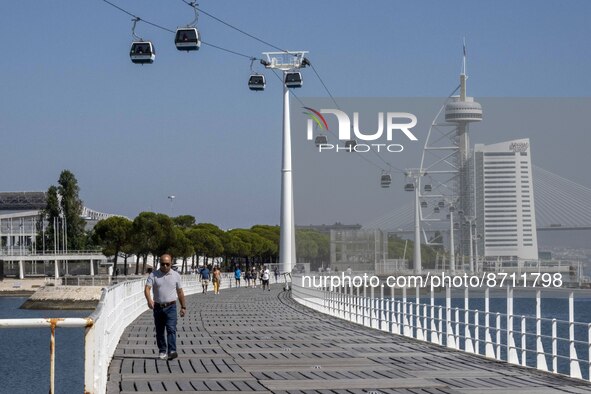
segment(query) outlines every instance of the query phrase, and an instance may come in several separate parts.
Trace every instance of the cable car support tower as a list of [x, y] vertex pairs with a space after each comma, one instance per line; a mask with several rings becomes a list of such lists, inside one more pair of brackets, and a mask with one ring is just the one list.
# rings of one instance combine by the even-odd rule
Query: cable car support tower
[[299, 69], [309, 64], [305, 57], [306, 51], [285, 51], [283, 52], [264, 52], [267, 60], [261, 62], [267, 69], [275, 69], [283, 71], [283, 115], [281, 189], [279, 267], [281, 273], [290, 273], [296, 261], [295, 226], [294, 219], [291, 144], [289, 88], [301, 87], [303, 83]]

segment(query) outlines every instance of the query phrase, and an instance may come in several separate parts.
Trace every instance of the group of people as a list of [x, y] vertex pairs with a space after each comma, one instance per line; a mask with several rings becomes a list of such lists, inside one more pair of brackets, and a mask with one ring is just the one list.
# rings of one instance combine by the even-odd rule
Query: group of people
[[210, 280], [212, 282], [215, 295], [219, 294], [220, 287], [222, 279], [221, 271], [218, 266], [213, 266], [213, 269], [211, 265], [205, 265], [199, 272], [199, 276], [202, 286], [202, 293], [207, 293], [208, 288]]
[[[178, 357], [176, 341], [177, 314], [184, 317], [187, 312], [187, 305], [184, 293], [180, 274], [172, 268], [172, 258], [168, 253], [161, 256], [159, 269], [150, 272], [145, 285], [144, 294], [147, 302], [148, 308], [152, 310], [156, 330], [156, 341], [159, 352], [159, 358], [163, 360], [172, 360]], [[222, 277], [220, 267], [205, 266], [198, 272], [204, 293], [206, 293], [210, 280], [213, 284], [215, 294], [219, 294]], [[257, 278], [261, 281], [263, 290], [270, 290], [271, 271], [264, 266], [258, 270], [254, 268], [245, 272], [245, 278], [250, 288], [251, 284], [255, 287]], [[240, 287], [242, 272], [237, 265], [234, 274], [236, 286]], [[279, 274], [275, 268], [275, 278], [277, 282]], [[177, 308], [177, 300], [180, 304], [180, 313]]]
[[[237, 287], [240, 287], [243, 274], [246, 282], [247, 287], [257, 288], [257, 278], [261, 283], [262, 289], [270, 291], [270, 285], [271, 273], [267, 266], [261, 266], [263, 267], [258, 269], [255, 267], [253, 267], [249, 270], [247, 270], [243, 273], [239, 267], [237, 266], [234, 272], [235, 283]], [[274, 271], [275, 278], [275, 282], [278, 282], [279, 273], [276, 267]]]

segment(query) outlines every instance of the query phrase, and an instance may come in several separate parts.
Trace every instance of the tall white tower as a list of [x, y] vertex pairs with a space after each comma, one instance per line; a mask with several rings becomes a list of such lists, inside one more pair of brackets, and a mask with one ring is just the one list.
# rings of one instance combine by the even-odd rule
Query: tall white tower
[[[452, 97], [445, 107], [445, 121], [457, 125], [455, 137], [458, 150], [456, 163], [458, 171], [456, 182], [458, 215], [457, 219], [460, 224], [458, 233], [459, 239], [459, 249], [462, 254], [472, 256], [470, 249], [472, 242], [471, 228], [478, 220], [475, 210], [474, 193], [474, 175], [469, 135], [469, 123], [482, 121], [483, 113], [481, 105], [466, 94], [466, 83], [468, 78], [466, 72], [466, 47], [464, 42], [462, 71], [460, 75], [460, 87], [459, 96]], [[473, 265], [471, 260], [471, 269]]]

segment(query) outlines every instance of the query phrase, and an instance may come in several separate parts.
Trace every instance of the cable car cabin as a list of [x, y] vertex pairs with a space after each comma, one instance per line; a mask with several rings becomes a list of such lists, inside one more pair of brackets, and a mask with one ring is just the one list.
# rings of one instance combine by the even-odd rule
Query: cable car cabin
[[443, 208], [445, 205], [444, 201], [439, 201], [438, 206], [439, 208]]
[[150, 41], [141, 41], [139, 42], [133, 42], [131, 47], [130, 54], [131, 61], [136, 64], [150, 64], [154, 62], [155, 56], [155, 49]]
[[353, 152], [354, 152], [354, 148], [356, 147], [357, 143], [355, 139], [351, 139], [353, 140], [347, 140], [345, 143], [345, 147], [346, 151]]
[[410, 183], [409, 183], [405, 185], [404, 190], [407, 191], [411, 192], [415, 190], [414, 184]]
[[460, 228], [459, 223], [455, 222], [457, 223], [454, 223], [454, 229], [456, 229], [456, 230]]
[[390, 186], [391, 182], [391, 175], [387, 174], [382, 174], [380, 183], [382, 188], [387, 188]]
[[175, 44], [177, 49], [183, 51], [194, 51], [199, 49], [201, 44], [200, 35], [196, 28], [178, 28], [176, 32], [175, 40]]
[[424, 191], [427, 192], [431, 192], [432, 190], [432, 186], [430, 184], [426, 184], [424, 187]]
[[455, 207], [454, 206], [450, 206], [449, 208], [449, 212], [454, 212], [455, 211]]
[[440, 211], [439, 207], [435, 207], [434, 209], [434, 213], [436, 213], [436, 214], [440, 212]]
[[251, 75], [249, 78], [248, 85], [250, 90], [257, 91], [262, 91], [265, 89], [266, 85], [265, 77], [262, 75], [254, 74], [256, 75]]
[[451, 218], [450, 214], [447, 214], [446, 217], [446, 219], [450, 219]]
[[327, 144], [328, 142], [327, 137], [323, 135], [320, 135], [315, 138], [315, 143], [318, 148], [321, 145]]
[[300, 72], [290, 72], [285, 74], [285, 83], [286, 87], [291, 88], [300, 88], [303, 84], [303, 82], [302, 77]]
[[428, 205], [426, 201], [422, 201], [421, 203], [421, 207], [423, 208], [427, 208]]

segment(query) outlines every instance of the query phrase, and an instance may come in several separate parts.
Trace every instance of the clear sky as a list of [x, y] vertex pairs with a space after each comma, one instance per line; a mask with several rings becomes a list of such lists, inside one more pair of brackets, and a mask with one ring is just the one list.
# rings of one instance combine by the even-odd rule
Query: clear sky
[[[250, 60], [204, 46], [195, 54], [176, 51], [172, 34], [140, 22], [137, 34], [154, 42], [158, 54], [154, 65], [132, 65], [128, 54], [131, 41], [131, 18], [100, 0], [73, 1], [57, 0], [46, 2], [0, 1], [0, 132], [3, 138], [0, 159], [0, 189], [4, 191], [42, 191], [57, 180], [61, 169], [70, 169], [78, 177], [84, 204], [98, 211], [134, 216], [143, 210], [192, 215], [225, 228], [250, 226], [257, 223], [279, 223], [282, 96], [280, 82], [268, 71], [266, 92], [250, 92], [246, 84], [250, 71]], [[469, 94], [476, 97], [587, 97], [591, 89], [591, 23], [591, 2], [586, 0], [550, 1], [285, 1], [201, 0], [200, 8], [281, 48], [310, 51], [309, 57], [335, 97], [445, 97], [457, 84], [464, 36], [468, 43]], [[147, 20], [174, 30], [192, 20], [192, 9], [180, 0], [113, 0], [118, 5]], [[558, 151], [559, 159], [533, 154], [535, 164], [584, 184], [586, 175], [572, 168], [589, 168], [587, 151], [590, 141], [588, 130], [569, 130], [568, 140], [581, 152]], [[273, 49], [226, 27], [206, 15], [200, 15], [198, 26], [204, 41], [251, 56]], [[301, 97], [324, 97], [326, 93], [311, 69], [306, 69], [304, 87], [296, 93]], [[558, 148], [566, 138], [566, 133], [557, 133], [555, 143]], [[176, 195], [172, 210], [167, 195]], [[368, 165], [368, 176], [375, 176], [375, 169]]]

